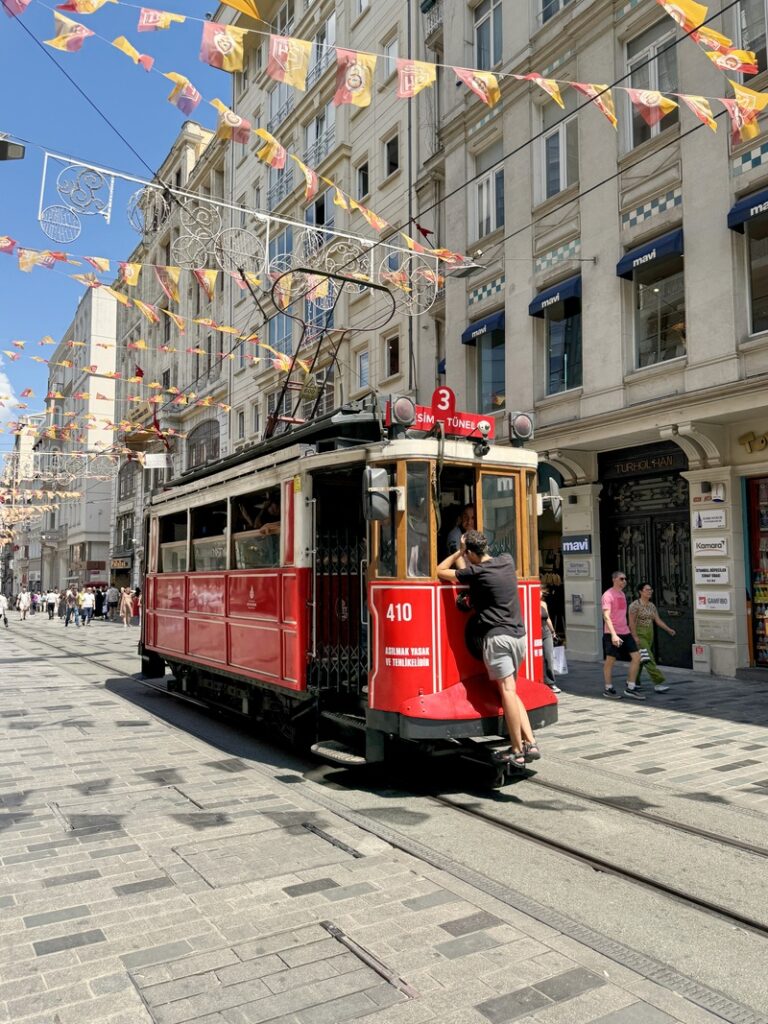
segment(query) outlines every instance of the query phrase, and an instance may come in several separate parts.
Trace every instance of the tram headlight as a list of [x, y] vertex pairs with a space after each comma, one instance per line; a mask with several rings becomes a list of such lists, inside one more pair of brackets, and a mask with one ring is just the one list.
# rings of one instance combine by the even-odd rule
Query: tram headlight
[[416, 409], [414, 401], [405, 395], [391, 398], [391, 410], [392, 420], [399, 425], [405, 427], [411, 426], [414, 422], [416, 417]]
[[510, 439], [513, 445], [521, 446], [526, 442], [532, 440], [534, 436], [534, 423], [533, 418], [530, 414], [523, 412], [514, 412], [509, 414], [509, 425]]

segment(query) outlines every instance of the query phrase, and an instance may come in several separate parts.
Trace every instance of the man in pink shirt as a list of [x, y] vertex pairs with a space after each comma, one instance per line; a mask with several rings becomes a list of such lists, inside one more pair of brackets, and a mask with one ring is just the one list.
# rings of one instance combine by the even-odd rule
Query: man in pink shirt
[[638, 647], [630, 631], [627, 618], [627, 602], [624, 592], [627, 580], [624, 572], [616, 571], [612, 573], [612, 587], [602, 595], [604, 674], [604, 696], [615, 699], [620, 699], [622, 695], [615, 690], [612, 684], [612, 670], [617, 657], [630, 662], [624, 696], [636, 700], [645, 700], [636, 681], [640, 667], [640, 655]]

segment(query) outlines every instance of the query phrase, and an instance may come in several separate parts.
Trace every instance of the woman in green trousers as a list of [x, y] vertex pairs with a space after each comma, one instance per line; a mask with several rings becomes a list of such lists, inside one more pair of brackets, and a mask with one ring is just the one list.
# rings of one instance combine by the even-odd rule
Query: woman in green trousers
[[[665, 683], [665, 677], [656, 664], [653, 650], [654, 624], [673, 637], [676, 631], [662, 621], [655, 606], [651, 600], [653, 589], [649, 583], [645, 582], [639, 586], [639, 598], [630, 604], [628, 614], [630, 631], [641, 652], [641, 664], [637, 679], [638, 685], [643, 669], [647, 671], [656, 692], [666, 692], [669, 688]], [[647, 656], [643, 656], [643, 651], [647, 652]]]

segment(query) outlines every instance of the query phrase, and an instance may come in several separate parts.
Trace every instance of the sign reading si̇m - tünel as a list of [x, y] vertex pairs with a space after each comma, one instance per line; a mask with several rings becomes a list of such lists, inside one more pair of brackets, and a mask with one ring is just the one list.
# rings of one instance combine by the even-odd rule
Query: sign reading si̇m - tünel
[[[431, 407], [415, 405], [415, 420], [411, 428], [420, 431], [431, 431], [437, 422], [443, 422], [446, 435], [492, 439], [495, 438], [495, 420], [491, 415], [485, 416], [468, 412], [457, 412], [455, 408], [455, 395], [451, 388], [439, 387], [433, 393]], [[391, 405], [388, 401], [386, 408], [385, 422], [388, 427], [392, 424]], [[482, 421], [491, 426], [486, 435], [479, 431], [478, 424]]]

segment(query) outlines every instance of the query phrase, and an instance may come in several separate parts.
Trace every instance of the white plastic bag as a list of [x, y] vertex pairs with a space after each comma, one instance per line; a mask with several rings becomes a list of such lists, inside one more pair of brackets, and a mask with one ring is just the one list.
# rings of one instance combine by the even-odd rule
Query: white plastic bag
[[553, 670], [556, 675], [568, 675], [568, 670], [565, 649], [563, 646], [558, 646], [553, 648]]

